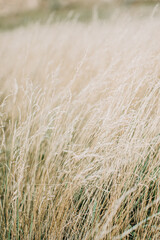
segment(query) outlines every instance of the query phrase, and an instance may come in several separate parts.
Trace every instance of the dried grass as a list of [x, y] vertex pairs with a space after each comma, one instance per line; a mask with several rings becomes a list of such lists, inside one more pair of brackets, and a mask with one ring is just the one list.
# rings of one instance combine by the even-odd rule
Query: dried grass
[[0, 139], [1, 143], [0, 156], [0, 239], [125, 239], [158, 239], [160, 232], [159, 206], [160, 168], [160, 71], [160, 21], [155, 18], [139, 20], [134, 20], [128, 19], [105, 23], [99, 22], [94, 22], [87, 25], [75, 22], [57, 23], [53, 25], [35, 25], [17, 29], [11, 32], [0, 33], [0, 74], [1, 88], [0, 111]]

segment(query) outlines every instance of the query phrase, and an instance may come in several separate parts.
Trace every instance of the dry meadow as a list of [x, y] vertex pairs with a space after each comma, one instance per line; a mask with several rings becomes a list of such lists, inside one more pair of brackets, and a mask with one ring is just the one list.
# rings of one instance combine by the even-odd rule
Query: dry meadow
[[150, 16], [142, 19], [137, 19], [126, 16], [105, 22], [95, 20], [89, 23], [83, 23], [72, 21], [41, 25], [37, 23], [10, 31], [0, 32], [0, 202], [0, 239], [16, 239], [79, 240], [84, 239], [88, 240], [147, 239], [160, 239], [160, 91], [160, 21], [159, 17]]

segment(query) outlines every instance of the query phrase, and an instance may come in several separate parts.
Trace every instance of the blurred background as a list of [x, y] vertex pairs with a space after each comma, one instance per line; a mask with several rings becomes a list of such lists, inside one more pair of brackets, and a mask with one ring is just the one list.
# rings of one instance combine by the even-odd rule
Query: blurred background
[[68, 17], [68, 16], [73, 17], [77, 14], [82, 21], [87, 21], [92, 18], [92, 17], [96, 10], [98, 13], [98, 17], [103, 19], [108, 17], [112, 11], [121, 8], [126, 10], [130, 9], [138, 11], [143, 9], [144, 12], [149, 9], [152, 9], [159, 4], [157, 0], [0, 0], [0, 29], [3, 29], [15, 27], [21, 24], [26, 24], [32, 21], [38, 21], [36, 20], [45, 21], [50, 15], [54, 15], [57, 19], [64, 19]]
[[87, 5], [104, 4], [102, 3], [111, 4], [141, 4], [154, 3], [159, 1], [153, 0], [0, 0], [0, 15], [12, 13], [14, 12], [21, 11], [31, 10], [39, 8], [57, 8], [69, 6], [74, 5]]

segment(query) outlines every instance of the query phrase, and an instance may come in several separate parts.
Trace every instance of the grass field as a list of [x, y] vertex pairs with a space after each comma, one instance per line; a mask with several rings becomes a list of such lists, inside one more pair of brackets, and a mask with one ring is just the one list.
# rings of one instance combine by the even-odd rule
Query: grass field
[[62, 7], [41, 7], [31, 10], [26, 10], [14, 12], [10, 12], [10, 14], [0, 14], [0, 31], [12, 30], [20, 26], [27, 26], [33, 23], [39, 22], [39, 23], [43, 24], [49, 21], [50, 23], [61, 22], [72, 20], [76, 20], [82, 22], [87, 23], [91, 22], [97, 18], [98, 19], [103, 21], [107, 21], [110, 19], [115, 18], [115, 16], [120, 17], [124, 14], [124, 15], [129, 14], [127, 15], [135, 16], [139, 18], [143, 18], [152, 15], [153, 12], [155, 16], [159, 14], [159, 5], [152, 2], [148, 2], [148, 4], [124, 4], [117, 5], [111, 4], [101, 4], [93, 5], [93, 4], [85, 6], [86, 5], [73, 4], [68, 6]]
[[60, 240], [123, 239], [160, 239], [160, 103], [160, 18], [153, 13], [144, 18], [131, 17], [125, 14], [119, 18], [114, 17], [107, 21], [99, 21], [95, 19], [86, 24], [76, 20], [42, 25], [37, 23], [15, 29], [0, 32], [0, 166], [0, 239], [51, 239]]

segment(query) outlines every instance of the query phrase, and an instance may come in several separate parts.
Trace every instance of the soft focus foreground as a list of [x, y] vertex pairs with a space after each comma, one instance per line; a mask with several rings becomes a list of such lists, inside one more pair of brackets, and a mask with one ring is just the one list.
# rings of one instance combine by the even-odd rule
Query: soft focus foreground
[[159, 18], [150, 18], [138, 20], [134, 20], [127, 17], [118, 21], [111, 21], [107, 23], [94, 22], [87, 25], [75, 22], [58, 23], [41, 26], [37, 24], [9, 32], [0, 33], [0, 80], [1, 87], [0, 110], [0, 139], [1, 143], [0, 160], [0, 239], [131, 239], [160, 239], [160, 164], [159, 160], [160, 154], [160, 26]]

